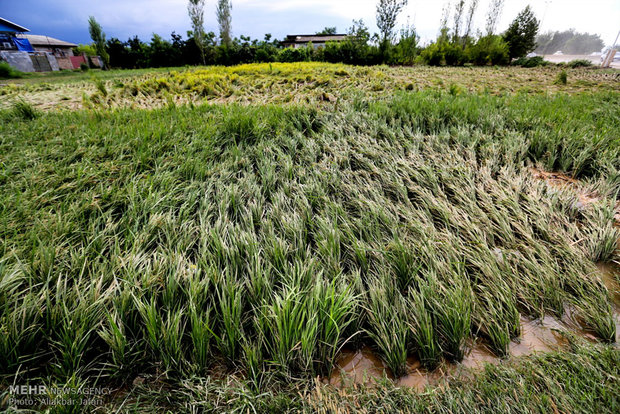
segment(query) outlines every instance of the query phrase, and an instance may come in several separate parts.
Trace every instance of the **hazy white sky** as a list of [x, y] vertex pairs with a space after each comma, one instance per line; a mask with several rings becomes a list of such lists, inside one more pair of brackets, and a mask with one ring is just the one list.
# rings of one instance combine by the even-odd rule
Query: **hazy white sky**
[[[186, 8], [188, 0], [0, 0], [0, 16], [30, 28], [33, 34], [45, 34], [76, 42], [89, 42], [86, 23], [87, 17], [92, 14], [100, 21], [108, 37], [117, 37], [123, 40], [136, 34], [146, 41], [156, 32], [167, 39], [172, 31], [185, 35], [189, 25]], [[289, 33], [313, 33], [327, 26], [336, 26], [340, 32], [345, 31], [353, 19], [363, 18], [372, 31], [376, 31], [375, 20], [375, 6], [378, 0], [233, 0], [233, 34], [237, 36], [243, 34], [261, 38], [266, 33], [271, 33], [278, 39]], [[542, 23], [541, 31], [575, 28], [579, 31], [599, 33], [607, 44], [611, 44], [620, 29], [620, 0], [506, 0], [498, 29], [502, 32], [521, 9], [530, 4]], [[411, 0], [399, 19], [399, 27], [407, 22], [414, 23], [424, 42], [435, 38], [445, 1], [421, 0]], [[207, 30], [217, 31], [215, 16], [215, 0], [207, 0], [206, 21]], [[489, 0], [480, 0], [476, 18], [476, 28], [483, 28]]]

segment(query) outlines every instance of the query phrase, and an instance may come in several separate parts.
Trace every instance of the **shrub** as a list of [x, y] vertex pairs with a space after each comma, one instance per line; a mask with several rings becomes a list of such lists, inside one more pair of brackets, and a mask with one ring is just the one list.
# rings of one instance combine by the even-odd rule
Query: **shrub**
[[446, 65], [453, 66], [460, 66], [464, 64], [466, 60], [465, 54], [461, 46], [457, 44], [451, 43], [447, 43], [444, 48], [445, 52], [444, 54]]
[[419, 37], [416, 32], [414, 26], [401, 29], [401, 34], [399, 42], [393, 47], [393, 49], [390, 63], [404, 65], [413, 65], [418, 54], [418, 45]]
[[437, 66], [445, 64], [445, 52], [442, 47], [440, 43], [432, 43], [422, 51], [421, 56], [424, 62], [429, 65], [433, 66]]
[[83, 71], [87, 71], [89, 70], [89, 66], [85, 63], [81, 63], [80, 65], [80, 69]]
[[23, 77], [21, 72], [16, 70], [12, 67], [6, 62], [0, 62], [0, 78], [19, 78]]
[[302, 48], [294, 48], [290, 47], [279, 50], [277, 55], [276, 60], [280, 62], [294, 62], [311, 61], [314, 50], [310, 44], [309, 46]]
[[325, 47], [317, 49], [314, 53], [313, 60], [318, 61], [324, 61], [332, 63], [341, 63], [363, 65], [381, 64], [381, 53], [378, 47], [370, 46], [364, 42], [348, 39], [342, 42], [328, 42]]
[[480, 38], [475, 44], [466, 49], [467, 60], [477, 65], [503, 65], [509, 62], [508, 46], [501, 36], [495, 35], [489, 35]]
[[476, 65], [503, 65], [509, 63], [508, 50], [508, 46], [501, 36], [493, 35], [482, 37], [472, 44], [468, 44], [464, 51], [460, 44], [448, 41], [446, 38], [441, 38], [436, 42], [431, 44], [422, 51], [420, 56], [425, 63], [432, 66], [444, 65], [457, 66], [461, 66], [467, 63], [472, 63]]
[[529, 68], [536, 67], [545, 66], [549, 64], [549, 62], [544, 60], [544, 58], [540, 56], [530, 57], [531, 58], [523, 57], [519, 58], [513, 61], [512, 65], [524, 67]]
[[584, 59], [577, 59], [571, 61], [567, 63], [567, 66], [571, 68], [588, 67], [594, 66], [590, 60]]
[[564, 70], [562, 70], [558, 75], [555, 80], [554, 84], [565, 85], [567, 84], [567, 72]]

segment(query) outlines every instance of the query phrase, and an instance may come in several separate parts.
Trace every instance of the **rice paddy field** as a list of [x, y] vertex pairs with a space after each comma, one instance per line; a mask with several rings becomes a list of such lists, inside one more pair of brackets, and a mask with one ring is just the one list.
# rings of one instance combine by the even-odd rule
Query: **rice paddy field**
[[[63, 74], [4, 81], [0, 95], [0, 407], [10, 412], [309, 412], [334, 413], [417, 412], [450, 413], [500, 412], [613, 413], [620, 411], [620, 271], [620, 70], [541, 68], [428, 68], [357, 67], [316, 63], [275, 64]], [[14, 385], [46, 385], [46, 400], [15, 398]], [[85, 403], [77, 389], [105, 388], [105, 395]]]

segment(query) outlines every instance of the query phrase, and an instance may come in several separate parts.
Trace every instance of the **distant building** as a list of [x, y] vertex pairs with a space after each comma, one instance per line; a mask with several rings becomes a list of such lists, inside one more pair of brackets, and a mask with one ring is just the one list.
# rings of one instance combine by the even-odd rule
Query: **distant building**
[[91, 64], [96, 67], [102, 67], [101, 61], [97, 56], [89, 59], [84, 55], [74, 57], [73, 48], [79, 45], [42, 35], [25, 34], [29, 29], [0, 17], [0, 60], [8, 62], [11, 66], [20, 71], [27, 72], [40, 72], [64, 70], [72, 70], [78, 68], [83, 64]]
[[67, 57], [74, 56], [73, 49], [79, 45], [64, 41], [47, 36], [41, 35], [17, 34], [15, 38], [27, 39], [36, 52], [48, 52], [53, 54], [57, 57]]
[[299, 48], [306, 47], [310, 42], [315, 49], [320, 47], [324, 47], [327, 42], [342, 42], [347, 38], [347, 34], [334, 34], [322, 35], [316, 34], [314, 35], [287, 35], [286, 39], [282, 41], [282, 46], [287, 47]]

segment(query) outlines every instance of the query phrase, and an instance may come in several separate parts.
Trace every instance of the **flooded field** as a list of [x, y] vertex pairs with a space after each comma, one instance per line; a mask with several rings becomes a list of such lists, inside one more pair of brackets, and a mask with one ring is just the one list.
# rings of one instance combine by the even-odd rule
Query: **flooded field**
[[[311, 63], [273, 64], [106, 74], [107, 78], [51, 81], [11, 83], [0, 88], [0, 174], [0, 410], [4, 409], [12, 384], [43, 384], [62, 393], [63, 387], [106, 387], [114, 390], [101, 412], [390, 412], [528, 412], [605, 413], [618, 406], [619, 373], [617, 264], [620, 139], [620, 87], [611, 71], [568, 70], [568, 84], [555, 84], [559, 68], [359, 67]], [[5, 409], [15, 411], [29, 407], [14, 403]]]

